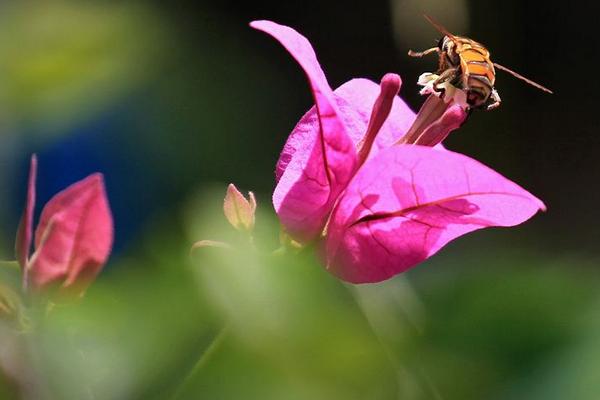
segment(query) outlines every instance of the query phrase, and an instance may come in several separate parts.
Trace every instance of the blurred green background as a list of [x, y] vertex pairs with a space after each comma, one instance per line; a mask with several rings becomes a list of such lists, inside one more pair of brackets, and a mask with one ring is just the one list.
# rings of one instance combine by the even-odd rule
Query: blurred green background
[[[40, 160], [38, 210], [54, 193], [93, 171], [104, 172], [116, 227], [115, 251], [103, 273], [79, 304], [59, 304], [50, 312], [20, 304], [12, 288], [18, 281], [17, 271], [1, 270], [1, 302], [15, 312], [0, 324], [0, 398], [73, 399], [597, 399], [600, 388], [600, 288], [598, 233], [600, 192], [597, 154], [600, 138], [594, 112], [599, 82], [593, 78], [596, 5], [545, 1], [480, 2], [463, 0], [322, 1], [86, 1], [3, 1], [0, 12], [0, 259], [11, 260], [14, 234], [22, 207], [29, 154], [36, 152]], [[435, 68], [435, 59], [415, 60], [405, 55], [407, 50], [429, 47], [439, 36], [420, 15], [429, 12], [452, 32], [467, 35], [487, 45], [495, 60], [555, 90], [551, 97], [499, 71], [496, 85], [504, 102], [499, 110], [477, 113], [445, 142], [450, 149], [478, 158], [545, 200], [549, 211], [516, 228], [479, 231], [455, 242], [419, 267], [380, 285], [345, 286], [323, 270], [310, 249], [299, 254], [270, 254], [278, 245], [279, 230], [270, 203], [275, 162], [289, 131], [312, 102], [301, 70], [273, 40], [247, 27], [249, 20], [267, 18], [294, 27], [310, 39], [333, 88], [356, 76], [377, 80], [390, 70], [403, 77], [401, 95], [415, 110], [420, 106], [416, 77]], [[259, 206], [255, 252], [221, 218], [222, 199], [228, 182], [256, 192]], [[190, 245], [201, 238], [237, 242], [239, 250], [203, 249], [189, 256]]]

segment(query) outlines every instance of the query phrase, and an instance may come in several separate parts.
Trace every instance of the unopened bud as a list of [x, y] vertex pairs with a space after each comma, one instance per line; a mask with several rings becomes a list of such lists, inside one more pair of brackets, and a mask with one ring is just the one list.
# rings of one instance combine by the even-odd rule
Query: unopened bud
[[228, 187], [224, 202], [223, 210], [226, 218], [233, 227], [238, 230], [252, 231], [254, 227], [255, 219], [256, 201], [253, 193], [249, 192], [247, 200], [234, 185], [230, 184]]
[[[63, 292], [82, 294], [106, 263], [112, 247], [113, 235], [113, 222], [104, 186], [103, 176], [97, 173], [71, 185], [51, 198], [43, 208], [34, 236], [33, 231], [33, 211], [35, 207], [35, 187], [37, 167], [37, 160], [34, 154], [31, 161], [25, 209], [17, 235], [16, 246], [17, 259], [23, 270], [23, 289], [39, 291], [58, 285]], [[29, 256], [32, 240], [35, 244], [35, 252]]]

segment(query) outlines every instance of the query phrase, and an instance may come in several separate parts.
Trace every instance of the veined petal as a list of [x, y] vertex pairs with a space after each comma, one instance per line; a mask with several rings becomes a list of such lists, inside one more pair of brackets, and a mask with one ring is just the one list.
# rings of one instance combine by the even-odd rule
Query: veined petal
[[264, 31], [279, 41], [298, 62], [306, 74], [315, 100], [319, 128], [316, 140], [312, 143], [307, 143], [309, 154], [305, 163], [290, 163], [281, 176], [273, 195], [273, 204], [282, 224], [291, 236], [300, 241], [309, 241], [322, 231], [328, 215], [339, 194], [345, 187], [356, 170], [357, 162], [356, 150], [349, 136], [332, 91], [320, 66], [313, 49], [308, 40], [293, 29], [268, 21], [253, 21], [251, 27]]
[[[355, 78], [343, 84], [334, 91], [334, 97], [341, 117], [352, 142], [356, 145], [362, 140], [366, 132], [373, 106], [380, 92], [379, 84], [364, 78]], [[275, 173], [277, 182], [290, 162], [305, 164], [309, 156], [314, 143], [317, 139], [319, 134], [319, 123], [314, 105], [299, 121], [289, 136], [277, 163]], [[371, 155], [374, 155], [378, 150], [392, 145], [404, 136], [412, 125], [416, 115], [400, 97], [396, 96], [389, 116], [381, 128], [375, 142], [375, 148]]]
[[330, 221], [325, 246], [328, 268], [334, 274], [347, 281], [358, 283], [382, 281], [406, 270], [431, 256], [452, 240], [471, 231], [491, 226], [514, 226], [527, 220], [540, 210], [545, 210], [544, 204], [534, 196], [513, 182], [475, 160], [461, 154], [448, 151], [438, 151], [429, 147], [401, 145], [384, 150], [369, 160], [357, 173], [338, 203]]
[[68, 287], [77, 282], [83, 287], [95, 277], [107, 260], [112, 246], [113, 234], [113, 223], [104, 187], [102, 174], [93, 174], [67, 188], [53, 197], [43, 209], [35, 236], [36, 250], [30, 261], [28, 268], [32, 286], [38, 288], [57, 281], [61, 282], [63, 287]]

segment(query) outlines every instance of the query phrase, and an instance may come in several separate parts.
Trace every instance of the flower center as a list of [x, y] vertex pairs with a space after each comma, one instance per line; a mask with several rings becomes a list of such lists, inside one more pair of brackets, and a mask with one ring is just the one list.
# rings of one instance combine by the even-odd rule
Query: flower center
[[466, 93], [446, 82], [439, 85], [437, 90], [433, 87], [438, 76], [434, 74], [423, 74], [419, 79], [419, 84], [425, 86], [421, 93], [425, 95], [429, 94], [429, 97], [425, 100], [409, 130], [396, 144], [414, 144], [432, 147], [442, 142], [448, 135], [452, 131], [460, 127], [464, 122], [468, 116], [467, 111], [469, 107], [466, 101]]

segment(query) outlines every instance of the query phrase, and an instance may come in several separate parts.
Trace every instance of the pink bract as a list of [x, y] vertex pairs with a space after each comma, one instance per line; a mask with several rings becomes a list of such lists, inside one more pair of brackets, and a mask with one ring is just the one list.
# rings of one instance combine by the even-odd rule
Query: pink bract
[[342, 279], [357, 283], [382, 281], [402, 272], [433, 255], [451, 240], [474, 230], [494, 226], [513, 226], [524, 222], [545, 207], [541, 201], [519, 186], [479, 162], [461, 154], [448, 151], [437, 151], [428, 147], [400, 145], [384, 150], [366, 164], [356, 175], [341, 198], [332, 215], [325, 241], [328, 269]]
[[43, 208], [38, 225], [35, 231], [35, 251], [29, 259], [28, 255], [32, 238], [33, 211], [35, 203], [35, 186], [37, 162], [34, 155], [31, 164], [26, 205], [17, 240], [17, 253], [19, 262], [23, 269], [24, 287], [36, 290], [58, 283], [62, 288], [76, 287], [82, 291], [95, 278], [106, 262], [111, 250], [113, 238], [113, 222], [104, 187], [102, 174], [93, 174], [67, 188], [54, 196]]
[[355, 148], [348, 134], [335, 98], [308, 40], [290, 28], [267, 21], [255, 21], [250, 26], [268, 33], [279, 41], [285, 47], [301, 66], [306, 74], [315, 99], [319, 125], [318, 139], [310, 143], [303, 141], [299, 144], [310, 152], [303, 163], [295, 162], [295, 157], [290, 161], [281, 175], [273, 196], [274, 205], [283, 224], [293, 236], [302, 241], [310, 240], [319, 234], [337, 197], [347, 184], [355, 171], [357, 160]]
[[[440, 143], [451, 131], [460, 127], [467, 117], [465, 110], [457, 104], [444, 102], [435, 96], [429, 98], [417, 117], [397, 95], [402, 80], [395, 74], [386, 74], [379, 85], [367, 79], [353, 79], [333, 91], [330, 87], [308, 40], [291, 28], [268, 21], [254, 21], [251, 26], [267, 33], [279, 41], [298, 62], [307, 76], [316, 105], [304, 115], [290, 134], [276, 166], [276, 186], [273, 196], [275, 210], [286, 232], [300, 243], [323, 239], [328, 269], [342, 279], [356, 283], [381, 281], [405, 270], [431, 256], [452, 239], [474, 230], [490, 226], [510, 226], [522, 223], [544, 207], [542, 202], [515, 184], [488, 168], [466, 156], [443, 150]], [[398, 143], [414, 143], [437, 147], [427, 147]]]

